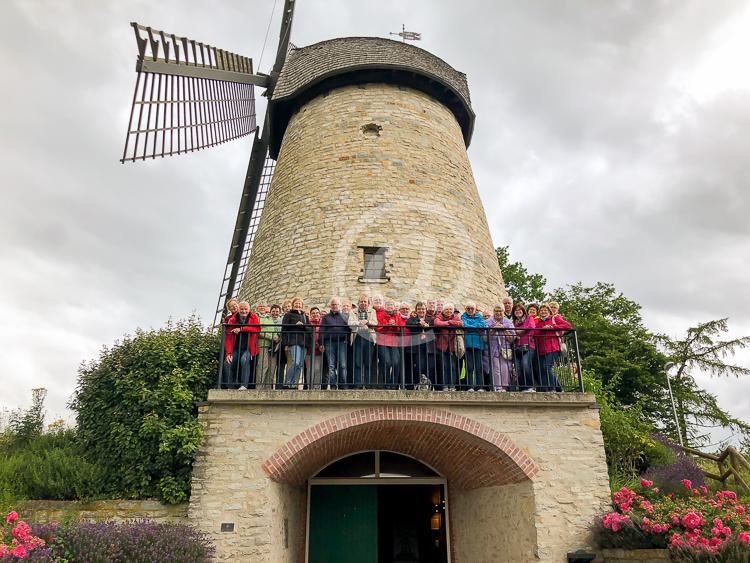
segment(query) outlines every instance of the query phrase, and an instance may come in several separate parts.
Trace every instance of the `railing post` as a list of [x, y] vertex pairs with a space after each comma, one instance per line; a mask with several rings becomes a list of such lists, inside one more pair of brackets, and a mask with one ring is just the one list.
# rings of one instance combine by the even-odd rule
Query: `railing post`
[[221, 388], [221, 384], [225, 359], [224, 347], [225, 333], [226, 328], [224, 324], [221, 325], [219, 348], [218, 368], [217, 383], [216, 388], [219, 389]]
[[577, 334], [577, 330], [573, 329], [572, 332], [574, 340], [575, 346], [575, 352], [576, 362], [578, 377], [579, 387], [581, 392], [585, 392], [584, 381], [583, 382], [582, 369], [580, 359], [580, 355]]
[[402, 325], [399, 329], [400, 333], [399, 344], [401, 348], [400, 353], [401, 362], [400, 360], [401, 371], [401, 389], [405, 391], [405, 363], [406, 349], [404, 337], [404, 328]]

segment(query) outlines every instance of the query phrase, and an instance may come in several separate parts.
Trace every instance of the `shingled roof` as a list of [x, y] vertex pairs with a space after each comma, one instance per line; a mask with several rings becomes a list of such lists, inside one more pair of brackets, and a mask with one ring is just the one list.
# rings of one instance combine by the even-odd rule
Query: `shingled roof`
[[438, 57], [413, 45], [378, 37], [347, 37], [328, 40], [308, 46], [291, 50], [283, 67], [271, 98], [271, 156], [276, 157], [289, 119], [293, 113], [307, 101], [323, 92], [343, 85], [380, 82], [409, 86], [426, 92], [445, 104], [454, 114], [462, 130], [466, 145], [470, 143], [474, 121], [466, 75], [456, 70]]

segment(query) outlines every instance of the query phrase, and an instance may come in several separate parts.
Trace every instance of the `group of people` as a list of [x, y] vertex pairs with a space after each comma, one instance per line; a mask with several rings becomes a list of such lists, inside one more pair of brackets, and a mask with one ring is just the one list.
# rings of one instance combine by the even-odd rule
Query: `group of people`
[[565, 334], [573, 326], [561, 315], [556, 302], [524, 305], [508, 297], [491, 309], [480, 310], [474, 302], [465, 303], [463, 312], [458, 311], [453, 303], [431, 300], [410, 305], [377, 295], [371, 299], [363, 293], [355, 304], [332, 296], [328, 312], [316, 307], [305, 308], [303, 299], [298, 297], [274, 305], [257, 304], [252, 311], [249, 302], [231, 300], [227, 303], [228, 313], [224, 319], [224, 359], [221, 371], [222, 385], [229, 388], [332, 389], [371, 387], [479, 391], [563, 391], [555, 371], [571, 363], [560, 359], [566, 349]]

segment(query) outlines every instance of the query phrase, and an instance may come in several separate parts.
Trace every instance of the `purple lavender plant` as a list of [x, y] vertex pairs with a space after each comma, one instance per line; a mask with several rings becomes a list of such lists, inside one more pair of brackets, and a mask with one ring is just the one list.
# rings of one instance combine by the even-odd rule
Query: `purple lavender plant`
[[82, 563], [150, 563], [155, 561], [166, 563], [202, 563], [210, 560], [214, 552], [214, 548], [209, 539], [202, 533], [187, 525], [182, 524], [158, 523], [144, 520], [125, 523], [106, 522], [92, 523], [85, 522], [75, 523], [60, 528], [55, 531], [55, 539], [51, 549], [52, 557]]
[[703, 472], [692, 457], [685, 454], [681, 447], [662, 435], [653, 433], [652, 437], [673, 451], [675, 456], [675, 461], [667, 465], [654, 465], [650, 467], [642, 474], [643, 478], [650, 480], [664, 493], [687, 494], [690, 492], [680, 483], [685, 479], [691, 480], [694, 488], [706, 484]]

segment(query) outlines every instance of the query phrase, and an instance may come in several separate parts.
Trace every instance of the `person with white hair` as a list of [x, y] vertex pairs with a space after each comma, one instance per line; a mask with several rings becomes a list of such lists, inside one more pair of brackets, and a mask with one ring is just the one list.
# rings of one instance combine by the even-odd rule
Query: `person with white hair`
[[513, 369], [513, 355], [512, 344], [514, 336], [514, 324], [504, 316], [504, 305], [494, 305], [493, 316], [487, 323], [489, 329], [489, 346], [490, 366], [493, 387], [495, 391], [503, 392], [509, 390], [511, 377]]
[[326, 353], [328, 368], [328, 385], [333, 389], [347, 386], [347, 349], [350, 332], [349, 327], [349, 319], [342, 314], [340, 297], [332, 297], [329, 304], [330, 310], [322, 319], [320, 327], [320, 337]]
[[230, 318], [225, 328], [225, 360], [229, 367], [229, 372], [236, 379], [239, 371], [240, 379], [239, 389], [243, 390], [255, 387], [254, 360], [258, 353], [257, 346], [257, 334], [260, 330], [259, 318], [250, 310], [250, 304], [246, 301], [241, 301], [238, 307], [238, 313]]
[[457, 353], [457, 341], [460, 337], [456, 333], [463, 325], [462, 320], [454, 314], [454, 306], [451, 302], [443, 304], [441, 312], [433, 319], [436, 336], [436, 346], [439, 355], [436, 357], [437, 387], [455, 392], [459, 371], [459, 359]]
[[[350, 327], [354, 333], [353, 354], [353, 370], [352, 383], [354, 387], [367, 386], [372, 382], [373, 359], [376, 339], [374, 328], [378, 323], [375, 309], [370, 307], [370, 302], [367, 294], [360, 294], [357, 306], [350, 315]], [[373, 306], [377, 298], [382, 309], [382, 296], [374, 296], [373, 301]]]

